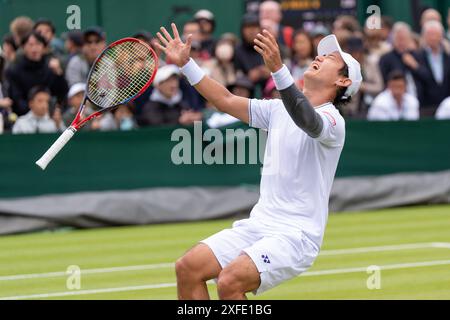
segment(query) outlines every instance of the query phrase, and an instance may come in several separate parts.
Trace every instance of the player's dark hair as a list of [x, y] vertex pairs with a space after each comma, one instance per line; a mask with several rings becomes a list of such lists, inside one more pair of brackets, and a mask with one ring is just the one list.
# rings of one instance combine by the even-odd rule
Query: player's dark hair
[[33, 30], [35, 30], [41, 25], [46, 25], [50, 27], [52, 31], [53, 35], [54, 34], [56, 33], [56, 29], [54, 25], [51, 20], [45, 18], [41, 18], [37, 20], [33, 27]]
[[37, 86], [32, 87], [28, 93], [28, 102], [32, 101], [35, 97], [37, 94], [42, 93], [46, 93], [50, 95], [52, 95], [51, 94], [50, 90], [47, 87], [39, 85]]
[[31, 37], [34, 37], [36, 40], [44, 45], [45, 48], [48, 44], [45, 38], [39, 33], [35, 31], [32, 31], [26, 35], [22, 40], [21, 45], [24, 46], [28, 41]]
[[[334, 98], [333, 104], [338, 108], [340, 108], [351, 102], [351, 97], [345, 97], [345, 94], [348, 88], [346, 87], [338, 87], [335, 99]], [[349, 75], [348, 66], [345, 64], [339, 71], [339, 75], [346, 77], [350, 76]]]

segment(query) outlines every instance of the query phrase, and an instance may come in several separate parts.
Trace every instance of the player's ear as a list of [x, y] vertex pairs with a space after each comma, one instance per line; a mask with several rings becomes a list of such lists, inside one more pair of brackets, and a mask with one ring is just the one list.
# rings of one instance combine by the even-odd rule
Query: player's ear
[[346, 87], [346, 88], [350, 86], [351, 86], [352, 82], [352, 80], [348, 78], [344, 77], [342, 77], [338, 79], [335, 83], [336, 86], [341, 87]]

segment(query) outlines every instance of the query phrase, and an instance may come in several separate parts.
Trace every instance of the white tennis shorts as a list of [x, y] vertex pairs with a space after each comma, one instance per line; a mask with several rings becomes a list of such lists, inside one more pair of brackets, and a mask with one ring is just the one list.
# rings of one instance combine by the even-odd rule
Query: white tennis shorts
[[268, 290], [278, 285], [283, 282], [295, 277], [307, 270], [313, 263], [319, 252], [319, 248], [300, 231], [295, 231], [284, 229], [274, 229], [258, 220], [250, 218], [234, 222], [231, 229], [226, 229], [200, 242], [208, 245], [216, 257], [222, 268], [224, 268], [240, 255], [246, 253], [254, 262], [260, 274], [261, 283], [259, 288], [253, 292], [256, 295]]

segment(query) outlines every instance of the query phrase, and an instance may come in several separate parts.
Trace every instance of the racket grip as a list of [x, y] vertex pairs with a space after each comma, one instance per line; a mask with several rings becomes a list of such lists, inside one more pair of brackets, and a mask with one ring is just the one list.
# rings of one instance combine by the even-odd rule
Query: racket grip
[[36, 163], [42, 170], [45, 170], [47, 166], [52, 160], [66, 144], [73, 136], [77, 130], [73, 127], [72, 126], [68, 128], [67, 128], [53, 144], [47, 151]]

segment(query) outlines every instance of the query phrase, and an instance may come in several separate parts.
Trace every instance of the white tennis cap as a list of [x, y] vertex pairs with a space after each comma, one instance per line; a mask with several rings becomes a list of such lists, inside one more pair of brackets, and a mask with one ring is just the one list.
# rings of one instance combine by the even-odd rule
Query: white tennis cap
[[162, 67], [158, 69], [157, 73], [154, 80], [154, 84], [157, 85], [165, 81], [171, 77], [173, 75], [179, 75], [180, 73], [179, 68], [175, 65], [171, 64]]
[[318, 54], [321, 56], [330, 54], [334, 52], [338, 51], [346, 64], [348, 68], [349, 78], [352, 82], [352, 83], [347, 89], [345, 93], [345, 97], [351, 97], [357, 93], [361, 85], [362, 80], [361, 67], [359, 62], [349, 54], [342, 51], [342, 50], [335, 35], [329, 35], [321, 40], [318, 46]]
[[77, 83], [71, 86], [69, 91], [67, 95], [68, 99], [69, 99], [81, 92], [85, 92], [86, 90], [86, 84], [84, 83]]

